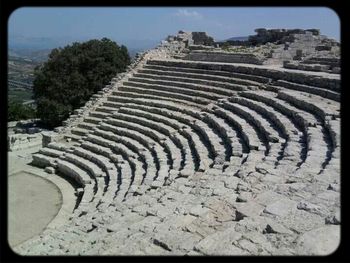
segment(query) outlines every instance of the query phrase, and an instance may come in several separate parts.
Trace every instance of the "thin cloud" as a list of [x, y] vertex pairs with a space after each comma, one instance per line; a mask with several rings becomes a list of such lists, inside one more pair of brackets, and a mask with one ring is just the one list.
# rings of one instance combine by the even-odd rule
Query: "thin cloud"
[[174, 15], [178, 17], [190, 18], [195, 19], [201, 19], [204, 17], [201, 14], [196, 11], [190, 11], [186, 9], [178, 9], [176, 13]]

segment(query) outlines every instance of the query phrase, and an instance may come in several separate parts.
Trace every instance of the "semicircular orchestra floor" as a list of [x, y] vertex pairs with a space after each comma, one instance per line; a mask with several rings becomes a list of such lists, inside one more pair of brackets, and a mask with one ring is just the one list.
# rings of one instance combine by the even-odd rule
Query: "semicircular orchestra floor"
[[48, 180], [39, 176], [24, 171], [20, 171], [9, 176], [8, 181], [8, 241], [10, 246], [13, 247], [38, 234], [41, 233], [57, 214], [61, 207], [62, 201], [62, 196], [60, 191], [57, 186]]

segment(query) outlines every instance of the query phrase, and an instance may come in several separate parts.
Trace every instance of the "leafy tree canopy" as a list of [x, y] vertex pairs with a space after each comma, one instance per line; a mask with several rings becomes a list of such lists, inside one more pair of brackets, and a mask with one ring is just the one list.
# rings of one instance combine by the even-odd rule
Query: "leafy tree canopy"
[[42, 66], [35, 69], [35, 78], [33, 84], [34, 99], [37, 101], [37, 113], [42, 122], [49, 127], [54, 127], [60, 125], [64, 119], [66, 119], [73, 110], [84, 105], [91, 95], [102, 89], [117, 73], [125, 71], [126, 67], [130, 64], [130, 57], [125, 46], [119, 46], [114, 42], [106, 38], [99, 40], [92, 40], [82, 43], [76, 42], [63, 48], [53, 49], [49, 55], [49, 59]]

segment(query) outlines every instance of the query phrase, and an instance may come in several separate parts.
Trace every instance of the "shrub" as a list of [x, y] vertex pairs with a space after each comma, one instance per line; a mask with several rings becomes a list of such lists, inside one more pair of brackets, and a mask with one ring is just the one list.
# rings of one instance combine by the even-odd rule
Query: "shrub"
[[28, 105], [24, 105], [19, 102], [15, 101], [10, 101], [8, 105], [8, 121], [17, 121], [27, 119], [31, 119], [36, 118], [36, 113], [35, 109]]

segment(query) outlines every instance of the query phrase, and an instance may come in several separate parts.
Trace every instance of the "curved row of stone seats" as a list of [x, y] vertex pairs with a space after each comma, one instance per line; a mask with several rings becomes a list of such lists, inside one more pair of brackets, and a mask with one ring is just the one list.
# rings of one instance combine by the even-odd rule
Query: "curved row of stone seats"
[[223, 141], [226, 140], [220, 136], [227, 136], [224, 134], [222, 134], [222, 130], [216, 122], [216, 133], [212, 128], [212, 123], [206, 115], [199, 111], [192, 108], [185, 108], [178, 105], [171, 105], [164, 103], [158, 104], [156, 106], [161, 107], [171, 111], [171, 116], [177, 120], [182, 122], [188, 125], [199, 134], [207, 147], [209, 153], [209, 157], [219, 164], [223, 162], [226, 158], [226, 150]]
[[93, 129], [96, 125], [95, 123], [91, 123], [83, 121], [84, 122], [80, 122], [77, 126], [78, 127], [89, 131]]
[[60, 157], [64, 152], [60, 150], [54, 149], [47, 147], [43, 148], [42, 147], [39, 151], [39, 153], [47, 156], [54, 157]]
[[215, 115], [225, 120], [233, 129], [237, 131], [244, 144], [245, 151], [249, 152], [243, 156], [239, 170], [248, 173], [255, 170], [255, 163], [263, 161], [266, 156], [266, 149], [264, 143], [260, 139], [254, 127], [243, 118], [224, 108], [222, 108], [219, 102], [216, 107], [212, 107]]
[[92, 117], [96, 118], [96, 120], [100, 119], [100, 120], [105, 118], [111, 115], [109, 114], [111, 113], [106, 112], [96, 111], [97, 110], [89, 112], [89, 116]]
[[164, 86], [174, 87], [178, 87], [191, 90], [207, 92], [211, 93], [218, 94], [225, 96], [230, 96], [236, 92], [234, 91], [242, 91], [248, 89], [244, 86], [239, 84], [233, 84], [219, 81], [215, 81], [198, 79], [187, 78], [183, 76], [181, 77], [163, 76], [147, 74], [135, 74], [127, 80], [133, 82], [138, 82], [157, 85]]
[[131, 98], [153, 99], [154, 100], [165, 100], [179, 103], [191, 106], [202, 106], [206, 105], [211, 102], [210, 100], [186, 95], [176, 94], [171, 93], [173, 92], [168, 92], [153, 90], [131, 87], [121, 86], [123, 87], [118, 87], [118, 91], [114, 91], [108, 98], [109, 101], [118, 101], [118, 98], [122, 97]]
[[303, 92], [291, 93], [293, 92], [280, 91], [278, 97], [283, 99], [294, 105], [319, 117], [322, 123], [328, 132], [332, 142], [334, 148], [340, 146], [340, 133], [339, 135], [340, 127], [340, 105], [329, 100], [313, 95], [309, 95]]
[[[125, 181], [128, 177], [128, 173], [122, 174], [123, 168], [121, 164], [125, 162], [122, 156], [118, 156], [113, 154], [110, 148], [98, 145], [99, 144], [88, 142], [90, 141], [86, 140], [87, 141], [81, 144], [82, 149], [79, 149], [79, 151], [86, 150], [91, 151], [90, 152], [85, 151], [87, 155], [91, 155], [91, 158], [95, 160], [105, 171], [107, 176], [106, 188], [103, 197], [102, 202], [107, 206], [112, 202], [114, 198], [118, 193], [120, 189], [120, 184]], [[90, 153], [95, 153], [93, 155]]]
[[328, 117], [335, 119], [340, 117], [340, 107], [339, 103], [333, 103], [317, 96], [308, 94], [303, 92], [279, 91], [278, 93], [278, 97], [304, 110], [316, 115], [323, 121]]
[[[153, 84], [147, 84], [136, 82], [132, 82], [128, 81], [130, 82], [125, 82], [123, 86], [118, 89], [124, 91], [145, 94], [155, 95], [163, 97], [172, 97], [183, 100], [196, 103], [203, 104], [207, 104], [216, 100], [223, 97], [214, 93], [210, 93], [192, 90], [187, 89]], [[115, 95], [119, 95], [116, 92]]]
[[[121, 137], [117, 134], [115, 134], [110, 131], [112, 128], [107, 125], [103, 125], [100, 127], [95, 129], [93, 133], [88, 135], [86, 140], [90, 141], [94, 143], [108, 147], [114, 151], [119, 153], [125, 158], [132, 162], [132, 167], [141, 167], [146, 171], [142, 174], [155, 168], [159, 169], [158, 159], [156, 157], [156, 153], [153, 149], [149, 147], [147, 140], [136, 140], [132, 138], [126, 137]], [[106, 155], [113, 159], [110, 155], [111, 151], [109, 149]], [[142, 161], [142, 164], [140, 165], [134, 163], [135, 162]]]
[[241, 103], [239, 104], [240, 98], [236, 97], [232, 97], [228, 99], [230, 101], [223, 104], [226, 108], [241, 116], [246, 118], [249, 122], [253, 124], [258, 132], [258, 136], [260, 135], [266, 146], [266, 159], [270, 159], [272, 161], [277, 165], [278, 161], [283, 158], [284, 152], [287, 142], [286, 143], [287, 138], [284, 136], [283, 131], [279, 130], [278, 126], [275, 125], [275, 122], [272, 121], [263, 114], [260, 113]]
[[141, 134], [142, 134], [145, 139], [149, 139], [149, 145], [154, 145], [152, 146], [157, 148], [161, 147], [166, 155], [162, 159], [162, 156], [157, 156], [160, 163], [168, 164], [172, 170], [174, 163], [175, 157], [173, 153], [173, 149], [171, 148], [176, 148], [173, 142], [165, 135], [151, 128], [145, 127], [144, 124], [129, 122], [126, 120], [130, 116], [124, 116], [125, 118], [120, 114], [116, 114], [109, 118], [104, 122], [115, 127], [128, 129], [130, 131], [136, 131]]
[[89, 117], [85, 117], [84, 119], [85, 120], [83, 121], [88, 123], [97, 125], [100, 121], [101, 123], [101, 118], [94, 117], [90, 117], [91, 115]]
[[[339, 105], [335, 105], [328, 101], [324, 101], [324, 99], [317, 96], [312, 95], [308, 96], [308, 95], [302, 92], [290, 92], [282, 91], [278, 93], [278, 97], [288, 102], [292, 105], [305, 111], [313, 114], [320, 120], [322, 127], [322, 131], [325, 142], [326, 141], [328, 149], [328, 156], [323, 164], [323, 168], [327, 165], [332, 157], [332, 155], [337, 144], [339, 144], [339, 139], [340, 137], [338, 133], [338, 139], [330, 134], [336, 134], [340, 127], [333, 127], [330, 125], [326, 125], [326, 120], [339, 120], [340, 115], [339, 110], [340, 112]], [[309, 103], [311, 99], [313, 103]], [[309, 140], [312, 140], [311, 136]]]
[[228, 101], [221, 101], [220, 106], [221, 107], [228, 110], [241, 117], [247, 120], [254, 127], [257, 132], [258, 137], [260, 137], [266, 148], [266, 155], [274, 154], [278, 154], [279, 151], [280, 153], [281, 143], [284, 143], [284, 141], [279, 135], [278, 131], [275, 130], [268, 121], [254, 111], [250, 110], [248, 107], [240, 105], [236, 103], [234, 98], [232, 98]]
[[322, 88], [318, 88], [318, 87], [300, 84], [282, 80], [277, 80], [274, 84], [284, 88], [300, 91], [306, 92], [310, 94], [318, 95], [325, 98], [340, 102], [340, 92], [338, 92]]
[[272, 107], [264, 103], [243, 97], [237, 95], [234, 99], [235, 103], [245, 106], [255, 111], [269, 120], [269, 122], [273, 124], [281, 135], [280, 136], [286, 141], [284, 146], [283, 155], [276, 165], [290, 163], [288, 162], [297, 163], [302, 162], [302, 146], [303, 148], [302, 140], [302, 132], [291, 120], [291, 119], [277, 111]]
[[[89, 112], [89, 116], [84, 118], [83, 121], [78, 124], [76, 128], [75, 126], [71, 131], [72, 134], [74, 135], [83, 136], [90, 132], [97, 125], [105, 118], [109, 116], [110, 116], [111, 113], [107, 112], [99, 111], [96, 109], [96, 111], [93, 111]], [[79, 136], [78, 138], [72, 137], [73, 139], [78, 140], [79, 140]]]
[[232, 127], [239, 132], [245, 143], [247, 149], [251, 150], [255, 150], [257, 151], [261, 150], [265, 151], [266, 149], [264, 144], [260, 139], [257, 134], [255, 129], [243, 118], [237, 115], [226, 109], [221, 107], [221, 102], [216, 105], [218, 106], [213, 108], [215, 114], [220, 117], [226, 120]]
[[[101, 124], [98, 128], [110, 132], [110, 137], [122, 141], [123, 137], [128, 137], [143, 144], [147, 148], [151, 151], [153, 156], [155, 156], [157, 170], [156, 173], [156, 178], [148, 178], [149, 183], [156, 184], [151, 180], [161, 181], [165, 180], [169, 170], [168, 162], [169, 161], [169, 153], [166, 152], [166, 148], [158, 143], [159, 138], [155, 137], [157, 133], [152, 130], [153, 138], [146, 136], [143, 132], [144, 130], [141, 125], [129, 124], [126, 122], [114, 119], [106, 120], [106, 123]], [[142, 182], [142, 179], [139, 181]]]
[[[325, 134], [322, 125], [318, 119], [313, 115], [297, 108], [285, 101], [278, 98], [276, 93], [265, 91], [260, 91], [255, 93], [247, 92], [241, 93], [242, 96], [257, 100], [273, 107], [293, 120], [297, 126], [301, 128], [304, 134], [304, 138], [306, 139], [306, 148], [305, 159], [298, 168], [304, 167], [309, 168], [314, 170], [314, 172], [322, 170], [323, 163], [326, 161], [327, 157], [328, 147], [328, 143], [324, 139]], [[301, 169], [300, 174], [305, 170]]]
[[[188, 141], [189, 149], [185, 146], [185, 165], [186, 169], [191, 169], [192, 166], [196, 171], [206, 169], [206, 165], [209, 154], [207, 148], [202, 142], [199, 135], [191, 127], [187, 118], [179, 118], [180, 113], [175, 110], [166, 109], [162, 103], [158, 102], [144, 101], [139, 104], [133, 103], [129, 103], [125, 104], [124, 109], [127, 111], [131, 111], [134, 115], [142, 117], [143, 116], [150, 120], [165, 124], [172, 127], [178, 131], [179, 135], [181, 135]], [[193, 161], [191, 161], [191, 153], [192, 155]], [[182, 143], [182, 145], [186, 145], [186, 143]], [[178, 107], [172, 106], [176, 109]], [[177, 136], [174, 133], [173, 136]]]
[[[126, 111], [121, 107], [117, 112], [113, 114], [113, 118], [126, 121], [135, 124], [139, 124], [146, 128], [159, 132], [159, 134], [163, 134], [167, 137], [160, 138], [162, 143], [170, 154], [172, 159], [170, 168], [172, 169], [179, 170], [183, 168], [181, 164], [184, 162], [184, 155], [182, 154], [182, 150], [183, 146], [176, 140], [174, 140], [173, 134], [177, 133], [173, 128], [166, 126], [143, 117], [135, 116]], [[147, 129], [144, 134], [148, 134]]]
[[[194, 166], [190, 149], [188, 142], [185, 137], [178, 132], [178, 128], [174, 128], [173, 125], [169, 125], [173, 120], [168, 119], [164, 117], [163, 118], [155, 117], [151, 114], [137, 109], [129, 108], [129, 103], [118, 109], [119, 116], [124, 116], [131, 121], [159, 131], [160, 132], [168, 136], [172, 140], [174, 144], [178, 148], [171, 147], [171, 151], [174, 152], [173, 156], [177, 156], [177, 158], [173, 158], [173, 169], [177, 170], [188, 169], [194, 169]], [[128, 117], [125, 116], [130, 116], [130, 120]], [[181, 155], [181, 159], [179, 158]]]
[[[159, 105], [159, 102], [157, 107], [161, 107], [172, 110], [170, 111], [172, 112], [167, 115], [171, 118], [175, 118], [179, 121], [183, 123], [188, 125], [199, 133], [204, 141], [206, 141], [207, 146], [209, 143], [209, 151], [212, 152], [211, 158], [216, 158], [213, 156], [218, 156], [217, 160], [220, 163], [219, 159], [221, 158], [225, 149], [220, 138], [216, 135], [208, 125], [201, 120], [202, 116], [198, 112], [198, 110], [183, 109], [180, 105], [173, 106], [175, 105], [168, 105], [165, 101]], [[139, 101], [140, 104], [144, 104], [145, 101]], [[130, 100], [130, 102], [139, 102], [134, 100]], [[152, 101], [149, 105], [155, 105]], [[181, 110], [181, 114], [177, 113]]]
[[36, 153], [35, 152], [32, 156], [32, 160], [31, 164], [35, 166], [43, 168], [48, 167], [57, 167], [56, 158], [54, 157], [47, 156], [46, 154]]
[[116, 110], [116, 106], [118, 108], [122, 106], [123, 105], [122, 103], [118, 104], [119, 103], [114, 103], [115, 106], [111, 107], [107, 106], [100, 106], [96, 107], [96, 109], [95, 110], [99, 112], [103, 112], [110, 113], [114, 112]]
[[[132, 184], [136, 185], [140, 185], [146, 174], [146, 165], [138, 155], [136, 150], [131, 150], [134, 148], [129, 146], [134, 143], [126, 138], [122, 139], [118, 136], [109, 131], [102, 130], [100, 126], [100, 129], [96, 129], [93, 134], [89, 134], [86, 139], [88, 141], [100, 146], [104, 146], [112, 151], [106, 150], [104, 151], [107, 156], [114, 162], [118, 162], [117, 155], [121, 155], [128, 163], [131, 169], [131, 173], [126, 173], [121, 179], [123, 184], [129, 183], [127, 188], [130, 188]], [[152, 171], [149, 169], [149, 173]], [[148, 165], [151, 166], [151, 163]]]
[[90, 177], [89, 173], [83, 169], [71, 162], [66, 160], [62, 158], [57, 159], [57, 171], [62, 174], [75, 181], [79, 186], [83, 187], [82, 197], [78, 197], [78, 199], [73, 213], [80, 215], [82, 212], [86, 213], [92, 210], [92, 211], [96, 208], [97, 202], [94, 202], [96, 191], [96, 183], [94, 179]]
[[[106, 188], [108, 184], [109, 177], [107, 171], [104, 171], [103, 167], [106, 165], [101, 165], [98, 161], [100, 157], [93, 153], [83, 149], [79, 147], [75, 147], [68, 153], [66, 152], [64, 156], [59, 158], [62, 159], [75, 165], [88, 173], [95, 182], [94, 193], [94, 200], [93, 205], [96, 207], [104, 194]], [[84, 190], [84, 196], [85, 194], [85, 188]], [[90, 206], [93, 204], [89, 204]]]
[[71, 138], [75, 140], [79, 140], [82, 136], [84, 136], [89, 133], [92, 129], [92, 128], [96, 126], [95, 124], [93, 127], [81, 127], [79, 123], [79, 127], [75, 127], [71, 129], [71, 131], [72, 135], [76, 135], [77, 136], [71, 136]]
[[120, 108], [119, 104], [122, 103], [127, 103], [141, 100], [148, 101], [163, 101], [172, 104], [180, 105], [196, 109], [200, 109], [204, 108], [207, 104], [207, 100], [205, 104], [198, 104], [198, 103], [185, 100], [181, 99], [177, 99], [172, 97], [165, 97], [150, 95], [145, 95], [136, 93], [124, 92], [119, 90], [119, 88], [118, 87], [118, 91], [112, 92], [110, 96], [108, 97], [106, 102], [103, 102], [103, 106], [105, 105], [109, 107], [113, 107]]
[[[199, 74], [203, 76], [213, 77], [218, 76], [229, 78], [233, 82], [239, 84], [245, 85], [251, 81], [252, 81], [254, 86], [256, 83], [260, 83], [265, 84], [270, 82], [270, 78], [259, 76], [241, 73], [224, 71], [212, 69], [200, 69], [188, 67], [179, 67], [171, 65], [162, 65], [156, 62], [157, 61], [153, 61], [148, 63], [141, 69], [137, 72], [142, 72], [155, 74], [158, 73], [162, 75], [163, 71], [165, 75], [174, 73], [185, 74]], [[244, 81], [250, 81], [248, 82], [242, 82]]]
[[[110, 140], [111, 137], [116, 137], [112, 133], [101, 130], [101, 131], [96, 129], [94, 134], [89, 134], [86, 139], [89, 142], [93, 142], [94, 148], [91, 143], [90, 145], [86, 144], [82, 147], [88, 147], [92, 151], [98, 147], [100, 153], [108, 158], [119, 167], [119, 175], [117, 189], [115, 195], [118, 200], [123, 200], [133, 183], [142, 180], [142, 179], [146, 173], [146, 170], [144, 170], [145, 164], [140, 163], [140, 161], [136, 154], [123, 144]], [[147, 164], [151, 167], [151, 162]]]
[[[207, 85], [209, 82], [213, 87], [216, 84], [222, 87], [225, 87], [225, 84], [237, 84], [240, 86], [237, 86], [239, 89], [246, 86], [260, 86], [262, 83], [250, 80], [239, 79], [241, 78], [228, 77], [217, 75], [212, 75], [200, 73], [191, 73], [178, 71], [169, 69], [170, 70], [157, 70], [144, 68], [139, 70], [134, 76], [142, 78], [154, 78], [166, 80], [186, 79], [188, 81], [192, 83], [199, 83]], [[223, 86], [220, 85], [223, 84]]]
[[242, 149], [240, 144], [238, 143], [237, 145], [237, 139], [235, 131], [231, 129], [231, 128], [223, 119], [219, 118], [213, 114], [212, 114], [210, 109], [208, 108], [209, 109], [205, 112], [201, 112], [202, 118], [203, 121], [209, 124], [210, 127], [219, 135], [222, 140], [224, 147], [225, 145], [226, 151], [225, 156], [222, 156], [221, 159], [225, 159], [225, 161], [230, 161], [230, 157], [233, 156], [237, 156], [241, 157], [242, 155]]
[[[200, 115], [197, 111], [195, 112], [191, 112], [191, 111], [187, 109], [183, 109], [182, 112], [191, 113], [183, 118], [188, 124], [192, 125], [192, 128], [196, 130], [201, 134], [204, 139], [210, 146], [214, 157], [220, 164], [221, 160], [225, 158], [225, 148], [223, 145], [221, 138], [216, 134], [213, 131], [207, 124], [202, 121], [201, 122]], [[199, 119], [195, 120], [192, 116], [195, 116]], [[119, 114], [115, 114], [116, 117]]]
[[209, 71], [213, 70], [217, 71], [238, 73], [255, 76], [263, 77], [268, 78], [272, 80], [283, 80], [295, 83], [314, 86], [338, 92], [340, 92], [340, 80], [339, 76], [333, 76], [325, 77], [307, 73], [297, 72], [289, 70], [281, 70], [273, 69], [268, 67], [260, 66], [251, 66], [241, 65], [230, 63], [222, 63], [202, 62], [194, 61], [172, 60], [148, 60], [146, 65], [153, 65], [171, 67], [176, 67], [206, 70]]

